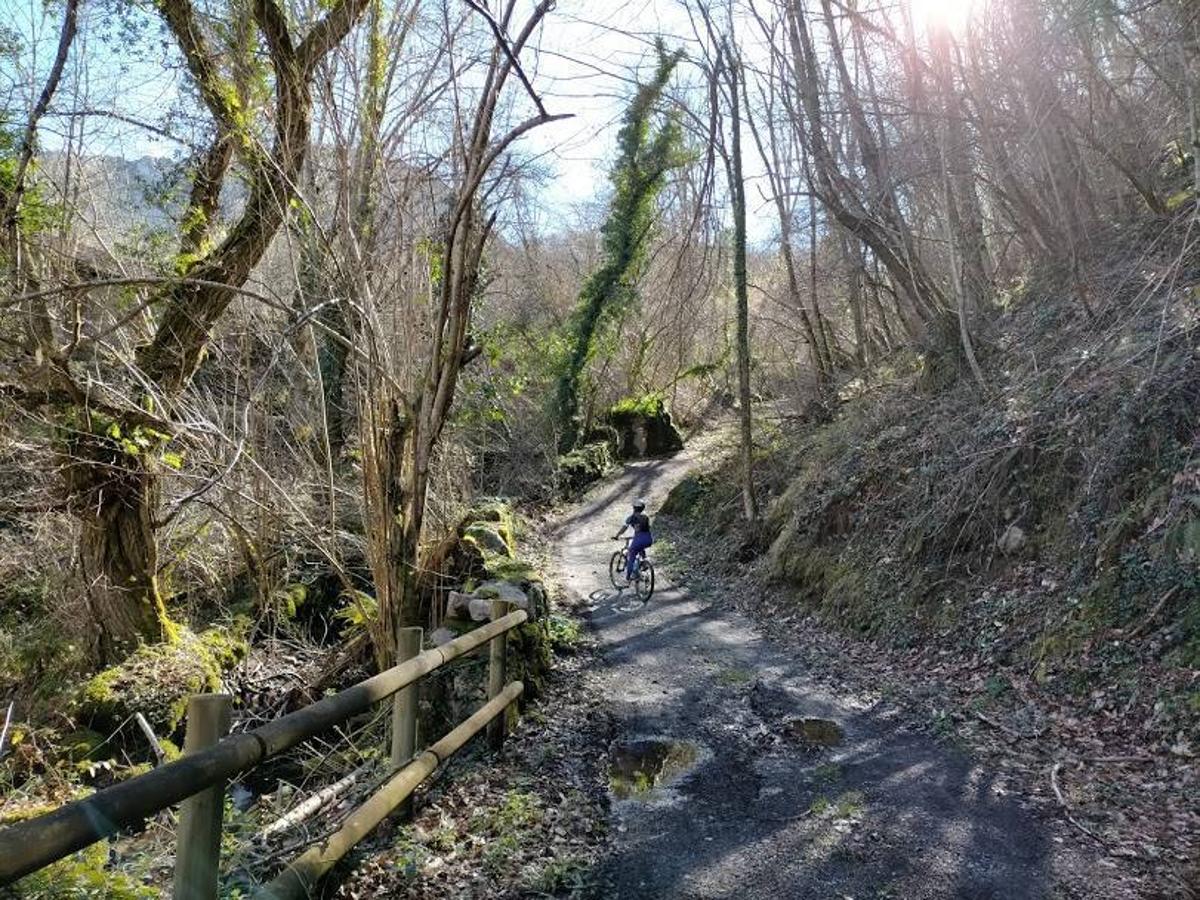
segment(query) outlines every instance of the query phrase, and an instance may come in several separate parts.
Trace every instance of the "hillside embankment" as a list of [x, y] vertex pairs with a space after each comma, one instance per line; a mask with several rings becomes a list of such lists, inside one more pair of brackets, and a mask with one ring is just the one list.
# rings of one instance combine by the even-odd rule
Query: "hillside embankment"
[[656, 590], [647, 603], [610, 583], [607, 566], [612, 534], [632, 497], [644, 496], [654, 510], [712, 445], [700, 441], [675, 458], [630, 463], [618, 477], [594, 488], [578, 507], [560, 519], [556, 537], [556, 567], [565, 598], [584, 610], [596, 643], [598, 665], [589, 677], [611, 708], [612, 739], [608, 749], [612, 846], [593, 873], [594, 896], [612, 900], [730, 898], [894, 897], [915, 900], [1030, 898], [1131, 900], [1140, 896], [1138, 879], [1127, 867], [1107, 868], [1097, 848], [1014, 789], [1009, 773], [984, 765], [915, 726], [901, 706], [847, 677], [822, 681], [821, 655], [769, 634], [726, 602], [734, 585], [704, 576], [686, 563], [670, 525], [661, 521], [651, 556], [657, 569]]
[[1160, 896], [1195, 896], [1200, 860], [1200, 817], [1197, 806], [1200, 717], [1200, 362], [1197, 351], [1200, 264], [1186, 256], [1156, 256], [1152, 250], [1090, 274], [1096, 290], [1090, 310], [1052, 279], [1032, 281], [1007, 298], [982, 335], [983, 386], [965, 380], [943, 391], [927, 391], [917, 356], [881, 359], [868, 376], [842, 385], [832, 421], [812, 423], [777, 403], [762, 404], [756, 423], [756, 481], [766, 513], [759, 533], [749, 535], [741, 519], [733, 435], [715, 438], [701, 465], [671, 492], [660, 517], [680, 566], [812, 654], [812, 665], [837, 683], [850, 679], [904, 699], [937, 733], [983, 751], [1019, 777], [1024, 791], [1056, 810], [1115, 864], [1139, 866]]

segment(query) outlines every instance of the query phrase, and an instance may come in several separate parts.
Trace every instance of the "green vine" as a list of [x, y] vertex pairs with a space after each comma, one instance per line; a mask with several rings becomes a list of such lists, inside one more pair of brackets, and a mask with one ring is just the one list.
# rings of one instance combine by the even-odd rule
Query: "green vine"
[[575, 446], [580, 431], [579, 401], [585, 369], [593, 356], [597, 337], [619, 314], [636, 302], [636, 285], [645, 265], [646, 252], [656, 212], [656, 200], [669, 171], [682, 163], [680, 125], [675, 115], [658, 115], [659, 102], [674, 69], [681, 58], [681, 52], [668, 53], [661, 40], [657, 43], [658, 61], [652, 80], [639, 86], [624, 117], [624, 124], [618, 136], [619, 157], [610, 177], [615, 191], [603, 230], [602, 263], [588, 278], [580, 293], [578, 305], [570, 326], [567, 354], [557, 390], [555, 413], [561, 430], [560, 452], [566, 453]]

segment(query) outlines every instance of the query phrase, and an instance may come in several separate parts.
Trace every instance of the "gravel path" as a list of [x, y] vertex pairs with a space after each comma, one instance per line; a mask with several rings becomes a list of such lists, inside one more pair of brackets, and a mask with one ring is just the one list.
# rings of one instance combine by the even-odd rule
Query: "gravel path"
[[[682, 769], [650, 790], [647, 780], [633, 777], [633, 795], [612, 800], [614, 851], [602, 868], [605, 898], [904, 898], [1111, 898], [1131, 895], [1110, 863], [1081, 845], [1060, 821], [1041, 818], [1007, 789], [1005, 780], [930, 736], [908, 729], [899, 710], [847, 694], [835, 695], [814, 683], [786, 647], [766, 640], [746, 617], [669, 583], [668, 573], [660, 571], [658, 591], [646, 606], [608, 584], [607, 560], [615, 545], [610, 541], [635, 495], [648, 496], [651, 515], [692, 463], [686, 452], [672, 459], [638, 462], [593, 492], [558, 525], [556, 551], [559, 584], [584, 608], [599, 643], [602, 663], [594, 678], [609, 700], [616, 723], [615, 755], [647, 749], [646, 738], [678, 741], [668, 763]], [[834, 747], [803, 739], [806, 716], [831, 720], [843, 733]]]

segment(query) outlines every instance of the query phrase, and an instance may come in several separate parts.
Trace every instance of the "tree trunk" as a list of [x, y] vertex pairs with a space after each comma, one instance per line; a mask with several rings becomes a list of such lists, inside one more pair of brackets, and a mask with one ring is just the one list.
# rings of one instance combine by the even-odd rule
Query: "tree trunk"
[[968, 324], [968, 310], [978, 310], [983, 303], [982, 296], [974, 292], [982, 290], [986, 279], [980, 250], [968, 228], [964, 226], [951, 168], [958, 159], [952, 160], [948, 145], [955, 131], [953, 122], [958, 113], [955, 102], [950, 56], [949, 34], [938, 28], [933, 33], [931, 41], [943, 104], [944, 118], [935, 138], [941, 173], [944, 227], [950, 266], [951, 282], [955, 296], [958, 325], [962, 351], [971, 372], [981, 390], [987, 390], [987, 385], [977, 361]]
[[363, 396], [364, 407], [361, 411], [363, 488], [366, 519], [368, 558], [376, 593], [377, 613], [372, 636], [377, 661], [381, 668], [393, 664], [398, 632], [401, 627], [424, 624], [415, 575], [427, 483], [417, 464], [415, 446], [419, 439], [412, 424], [386, 386], [376, 382]]
[[[207, 248], [222, 183], [230, 161], [232, 136], [245, 128], [229, 99], [234, 93], [218, 71], [193, 7], [187, 0], [165, 0], [158, 8], [185, 56], [200, 93], [216, 124], [218, 137], [199, 167], [193, 187], [190, 212], [181, 234], [182, 272], [194, 281], [168, 286], [160, 296], [162, 311], [153, 339], [137, 350], [137, 361], [150, 388], [149, 397], [166, 408], [190, 383], [208, 348], [210, 333], [241, 286], [262, 257], [288, 213], [308, 147], [312, 101], [310, 89], [317, 62], [344, 38], [363, 10], [366, 0], [338, 0], [300, 43], [295, 45], [277, 6], [267, 3], [255, 5], [255, 19], [267, 45], [275, 81], [275, 140], [269, 154], [242, 144], [254, 171], [245, 209], [218, 247]], [[153, 448], [140, 447], [136, 456], [123, 451], [119, 422], [113, 422], [100, 434], [89, 434], [69, 448], [68, 492], [85, 531], [79, 561], [87, 579], [99, 628], [101, 657], [108, 662], [141, 640], [155, 641], [170, 637], [172, 629], [157, 581], [157, 551], [154, 514], [157, 505], [158, 477], [146, 460]]]
[[778, 149], [778, 142], [768, 108], [766, 116], [769, 144], [763, 140], [755, 121], [745, 82], [742, 84], [742, 99], [745, 103], [746, 119], [764, 167], [780, 226], [780, 246], [788, 283], [789, 292], [807, 338], [817, 383], [817, 392], [822, 392], [831, 374], [832, 367], [817, 336], [813, 321], [802, 298], [792, 244], [792, 211], [785, 199], [787, 191], [783, 182], [783, 170]]
[[865, 323], [863, 289], [863, 267], [861, 245], [843, 230], [839, 228], [839, 241], [847, 282], [854, 334], [854, 356], [857, 366], [861, 369], [865, 369], [869, 360], [869, 353]]
[[79, 558], [91, 615], [97, 630], [97, 642], [100, 658], [108, 662], [126, 655], [141, 642], [170, 639], [176, 631], [167, 615], [157, 576], [158, 564], [154, 517], [157, 506], [157, 477], [140, 458], [126, 454], [116, 439], [88, 433], [72, 443], [64, 466], [82, 530]]
[[[1184, 72], [1187, 80], [1187, 95], [1193, 168], [1193, 190], [1200, 195], [1200, 66], [1196, 66], [1196, 54], [1190, 55], [1192, 72]], [[1193, 23], [1192, 33], [1193, 37], [1192, 46], [1200, 52], [1200, 23]]]
[[732, 194], [734, 223], [733, 272], [735, 291], [737, 327], [736, 341], [740, 419], [743, 512], [752, 532], [757, 528], [759, 515], [753, 480], [753, 451], [748, 304], [748, 282], [746, 252], [746, 207], [740, 139], [740, 99], [738, 85], [739, 63], [727, 53], [731, 119], [731, 146], [728, 160], [730, 189]]

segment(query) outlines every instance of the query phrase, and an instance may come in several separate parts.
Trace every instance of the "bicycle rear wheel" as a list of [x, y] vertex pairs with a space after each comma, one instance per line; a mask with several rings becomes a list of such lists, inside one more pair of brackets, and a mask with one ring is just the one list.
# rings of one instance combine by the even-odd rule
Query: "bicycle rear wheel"
[[653, 565], [647, 560], [642, 560], [639, 565], [639, 569], [635, 583], [635, 591], [638, 598], [644, 603], [648, 601], [653, 593], [655, 584], [655, 575]]
[[613, 586], [619, 589], [623, 587], [626, 583], [624, 575], [627, 561], [626, 552], [623, 550], [618, 550], [612, 554], [610, 559], [609, 572], [610, 580]]

